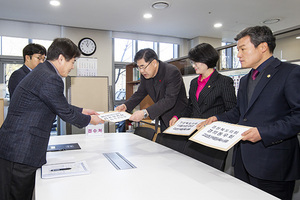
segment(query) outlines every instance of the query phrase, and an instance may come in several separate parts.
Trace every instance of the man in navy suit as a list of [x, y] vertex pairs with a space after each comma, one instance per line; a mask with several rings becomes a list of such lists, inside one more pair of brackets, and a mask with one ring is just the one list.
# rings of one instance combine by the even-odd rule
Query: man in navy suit
[[24, 63], [22, 67], [11, 74], [9, 81], [8, 86], [10, 97], [11, 99], [15, 89], [21, 80], [39, 64], [44, 62], [46, 54], [46, 50], [44, 46], [38, 44], [32, 43], [27, 45], [26, 45], [23, 50], [23, 57]]
[[78, 47], [70, 40], [66, 38], [59, 38], [54, 40], [48, 50], [47, 61], [40, 64], [20, 82], [14, 93], [14, 97], [11, 100], [7, 116], [0, 130], [0, 199], [31, 200], [35, 182], [35, 174], [37, 169], [46, 163], [46, 154], [52, 123], [57, 114], [63, 120], [80, 128], [86, 126], [90, 123], [95, 124], [103, 123], [94, 110], [84, 109], [68, 104], [64, 94], [64, 84], [62, 78], [67, 76], [70, 70], [74, 68], [75, 58], [79, 57], [80, 53]]
[[274, 37], [271, 30], [265, 26], [248, 27], [236, 36], [238, 56], [243, 68], [253, 68], [250, 72], [241, 79], [238, 93], [237, 106], [231, 110], [223, 114], [211, 117], [202, 125], [210, 123], [217, 120], [244, 125], [253, 127], [242, 134], [243, 138], [241, 142], [235, 146], [233, 157], [234, 172], [236, 177], [281, 199], [292, 199], [293, 191], [295, 184], [295, 180], [300, 179], [300, 154], [299, 143], [297, 135], [300, 131], [300, 66], [282, 62], [273, 56], [273, 51], [276, 45]]

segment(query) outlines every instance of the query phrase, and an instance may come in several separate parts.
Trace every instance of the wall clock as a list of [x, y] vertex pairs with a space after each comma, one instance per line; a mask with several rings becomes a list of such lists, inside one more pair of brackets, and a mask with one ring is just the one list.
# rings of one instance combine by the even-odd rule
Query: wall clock
[[90, 56], [94, 54], [96, 50], [96, 45], [95, 41], [90, 38], [86, 37], [86, 38], [81, 39], [78, 44], [78, 46], [82, 54], [86, 56]]

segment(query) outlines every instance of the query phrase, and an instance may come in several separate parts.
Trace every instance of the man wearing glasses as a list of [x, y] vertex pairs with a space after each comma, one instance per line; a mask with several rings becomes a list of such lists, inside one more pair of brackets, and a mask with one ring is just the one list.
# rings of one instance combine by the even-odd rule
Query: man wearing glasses
[[39, 64], [44, 62], [46, 54], [46, 49], [44, 46], [37, 44], [31, 43], [24, 47], [23, 52], [23, 56], [24, 62], [23, 66], [19, 69], [13, 72], [9, 80], [8, 87], [10, 95], [10, 98], [12, 98], [13, 93], [15, 89], [21, 80], [31, 71]]
[[169, 120], [177, 113], [181, 113], [187, 104], [187, 100], [186, 93], [182, 77], [180, 72], [176, 66], [158, 60], [158, 57], [154, 50], [148, 48], [140, 50], [136, 54], [134, 60], [141, 74], [141, 80], [140, 85], [137, 91], [123, 104], [117, 107], [115, 111], [126, 111], [131, 112], [148, 94], [155, 103], [146, 109], [137, 111], [133, 113], [129, 120], [138, 122], [145, 118], [149, 116], [152, 119], [158, 119], [160, 122], [161, 133], [167, 128], [169, 124]]

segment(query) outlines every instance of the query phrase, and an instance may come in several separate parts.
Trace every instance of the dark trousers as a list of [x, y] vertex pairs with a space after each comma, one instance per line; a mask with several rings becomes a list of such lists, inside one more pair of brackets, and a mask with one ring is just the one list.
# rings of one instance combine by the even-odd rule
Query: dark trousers
[[0, 199], [3, 200], [32, 200], [32, 197], [35, 184], [35, 175], [37, 168], [5, 160], [0, 158]]
[[295, 181], [272, 181], [255, 178], [248, 173], [243, 164], [241, 154], [240, 148], [238, 148], [236, 154], [236, 158], [234, 168], [234, 173], [235, 177], [258, 188], [283, 200], [291, 200], [293, 195], [294, 185], [295, 187]]

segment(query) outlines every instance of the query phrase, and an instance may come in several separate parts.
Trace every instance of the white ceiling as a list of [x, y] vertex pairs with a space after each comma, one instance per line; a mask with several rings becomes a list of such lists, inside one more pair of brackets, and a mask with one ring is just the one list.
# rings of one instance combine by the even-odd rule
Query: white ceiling
[[[83, 1], [73, 0], [61, 0], [61, 7], [53, 7], [49, 4], [49, 0], [0, 0], [0, 19], [5, 19], [30, 22], [36, 22], [46, 24], [58, 25], [116, 31], [142, 33], [176, 37], [190, 39], [200, 36], [219, 38], [223, 38], [223, 41], [231, 41], [236, 34], [245, 27], [257, 25], [262, 25], [261, 21], [274, 18], [281, 18], [279, 23], [268, 25], [274, 32], [300, 25], [300, 0], [166, 0], [170, 3], [170, 7], [164, 10], [155, 10], [150, 6], [157, 0], [87, 0]], [[142, 19], [145, 12], [152, 13], [153, 18], [149, 20]], [[222, 23], [223, 27], [216, 29], [212, 25], [218, 22]]]

